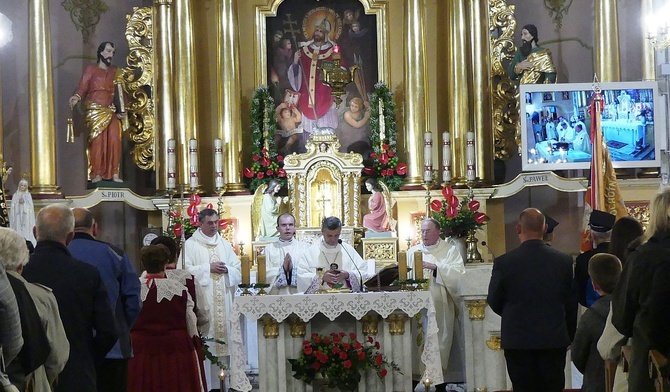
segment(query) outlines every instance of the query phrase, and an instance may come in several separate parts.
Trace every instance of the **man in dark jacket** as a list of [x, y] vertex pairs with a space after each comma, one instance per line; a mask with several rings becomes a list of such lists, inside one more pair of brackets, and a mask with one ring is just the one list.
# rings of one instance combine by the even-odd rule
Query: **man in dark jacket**
[[74, 218], [70, 209], [63, 205], [54, 204], [43, 208], [38, 214], [36, 221], [37, 246], [29, 262], [24, 268], [23, 277], [29, 282], [42, 284], [52, 289], [58, 303], [59, 310], [70, 346], [70, 356], [57, 381], [56, 392], [96, 392], [96, 374], [95, 363], [106, 355], [113, 346], [118, 337], [107, 292], [99, 273], [96, 268], [73, 258], [67, 248], [74, 235]]
[[592, 241], [595, 248], [581, 254], [576, 258], [574, 284], [577, 291], [577, 297], [580, 304], [585, 307], [588, 307], [600, 297], [595, 291], [588, 273], [588, 269], [589, 261], [593, 255], [608, 252], [612, 230], [616, 217], [604, 211], [595, 210], [590, 213], [589, 225]]
[[90, 211], [84, 208], [73, 208], [73, 212], [75, 219], [74, 240], [67, 246], [72, 256], [97, 268], [107, 289], [110, 301], [113, 307], [117, 331], [119, 332], [119, 339], [111, 350], [97, 366], [97, 376], [98, 392], [122, 392], [127, 390], [127, 361], [132, 355], [132, 349], [130, 335], [130, 330], [138, 316], [141, 308], [140, 289], [140, 283], [127, 255], [123, 250], [104, 242], [97, 240], [98, 225]]
[[546, 228], [544, 215], [538, 209], [528, 208], [521, 213], [516, 228], [521, 244], [518, 248], [495, 259], [489, 289], [487, 301], [493, 311], [502, 317], [501, 344], [504, 350], [509, 375], [515, 392], [535, 391], [558, 392], [563, 391], [566, 350], [574, 335], [576, 323], [576, 300], [572, 294], [572, 257], [549, 246], [542, 240]]

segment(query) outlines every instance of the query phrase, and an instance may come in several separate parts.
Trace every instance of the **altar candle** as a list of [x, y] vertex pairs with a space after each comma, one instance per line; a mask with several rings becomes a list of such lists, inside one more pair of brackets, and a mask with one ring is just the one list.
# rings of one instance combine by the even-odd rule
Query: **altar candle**
[[258, 255], [256, 260], [257, 264], [257, 282], [260, 283], [266, 283], [266, 256], [264, 255]]
[[381, 146], [385, 143], [385, 124], [384, 111], [382, 99], [380, 98], [378, 102], [379, 118], [379, 125], [380, 133], [379, 131], [380, 143], [380, 148], [381, 150]]
[[443, 142], [442, 141], [443, 165], [443, 170], [442, 177], [444, 183], [450, 182], [452, 178], [451, 167], [451, 147], [450, 132], [443, 132], [442, 136]]
[[424, 182], [432, 182], [432, 133], [427, 131], [424, 135]]
[[242, 283], [246, 285], [250, 285], [250, 265], [248, 256], [243, 256], [239, 259], [241, 259], [241, 267]]
[[405, 251], [401, 251], [400, 253], [399, 251], [398, 266], [399, 280], [403, 281], [407, 280], [407, 260], [406, 253]]
[[222, 189], [224, 185], [223, 172], [223, 144], [221, 139], [215, 137], [214, 142], [214, 160], [215, 182], [215, 189]]
[[197, 189], [199, 184], [198, 177], [198, 168], [197, 145], [197, 140], [192, 137], [189, 141], [189, 156], [190, 178], [190, 188], [193, 190]]
[[416, 251], [414, 254], [414, 276], [415, 280], [419, 280], [423, 279], [423, 255], [421, 251]]
[[176, 186], [176, 143], [175, 139], [169, 139], [167, 143], [167, 179], [166, 190], [174, 190]]
[[467, 132], [466, 137], [466, 165], [467, 163], [466, 180], [469, 181], [475, 181], [476, 178], [475, 173], [475, 139], [474, 141], [475, 136], [474, 132]]

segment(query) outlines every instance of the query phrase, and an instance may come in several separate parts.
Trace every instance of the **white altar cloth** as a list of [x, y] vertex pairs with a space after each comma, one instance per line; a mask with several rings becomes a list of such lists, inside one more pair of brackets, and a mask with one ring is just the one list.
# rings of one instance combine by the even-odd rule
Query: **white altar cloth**
[[[411, 292], [381, 292], [359, 293], [275, 295], [255, 296], [239, 296], [235, 298], [231, 314], [232, 326], [229, 336], [230, 341], [231, 365], [230, 375], [231, 379], [230, 387], [240, 391], [250, 391], [252, 387], [244, 371], [246, 364], [246, 353], [242, 335], [242, 315], [251, 320], [259, 320], [266, 313], [280, 323], [287, 319], [292, 313], [308, 323], [316, 314], [322, 314], [332, 321], [346, 312], [358, 320], [372, 310], [385, 319], [391, 314], [399, 311], [411, 317], [425, 310], [424, 333], [424, 345], [420, 360], [426, 367], [421, 379], [429, 378], [436, 384], [443, 383], [443, 378], [437, 333], [438, 329], [435, 317], [435, 310], [429, 291], [413, 291]], [[401, 365], [408, 362], [407, 357], [395, 358], [389, 356], [389, 360]], [[403, 372], [406, 378], [411, 376], [411, 364], [408, 372]], [[409, 329], [405, 334], [411, 336]], [[386, 347], [383, 342], [382, 351]]]

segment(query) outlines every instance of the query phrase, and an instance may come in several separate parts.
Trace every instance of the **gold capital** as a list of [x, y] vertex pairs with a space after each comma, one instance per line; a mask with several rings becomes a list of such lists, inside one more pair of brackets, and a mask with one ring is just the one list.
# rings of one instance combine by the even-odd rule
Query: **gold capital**
[[405, 322], [408, 318], [408, 316], [404, 314], [390, 314], [386, 320], [389, 324], [389, 331], [391, 335], [403, 335], [405, 332]]
[[362, 328], [364, 335], [378, 335], [378, 328], [380, 317], [378, 314], [371, 312], [361, 318]]
[[469, 313], [469, 318], [472, 320], [484, 320], [485, 316], [485, 311], [487, 304], [486, 300], [482, 299], [477, 300], [466, 300], [465, 303]]
[[276, 339], [279, 334], [279, 323], [275, 319], [268, 315], [264, 315], [261, 319], [263, 326], [263, 334], [266, 339]]
[[290, 316], [289, 319], [290, 333], [293, 338], [303, 338], [306, 334], [306, 323], [296, 316]]

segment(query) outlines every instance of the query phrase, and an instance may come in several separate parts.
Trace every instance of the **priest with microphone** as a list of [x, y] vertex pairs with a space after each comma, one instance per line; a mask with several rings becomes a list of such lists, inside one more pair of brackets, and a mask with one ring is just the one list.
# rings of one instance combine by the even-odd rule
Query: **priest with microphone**
[[[336, 217], [328, 217], [323, 220], [321, 229], [322, 237], [318, 239], [303, 253], [298, 262], [298, 275], [297, 286], [298, 292], [313, 293], [322, 288], [333, 289], [349, 287], [353, 292], [361, 291], [362, 283], [368, 278], [366, 274], [367, 268], [365, 262], [352, 246], [343, 242], [339, 239], [342, 228], [342, 224], [340, 219]], [[316, 268], [323, 268], [325, 272], [320, 282]]]

